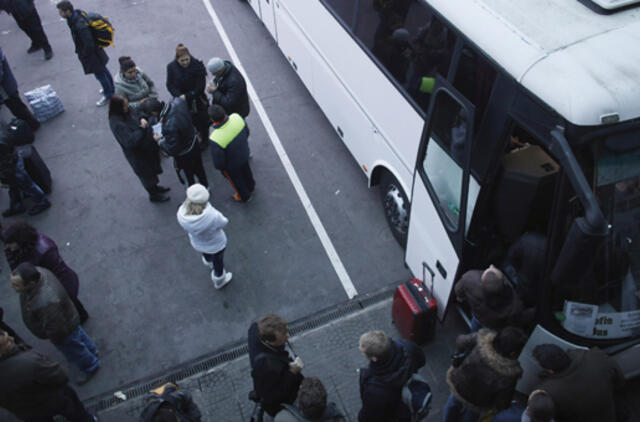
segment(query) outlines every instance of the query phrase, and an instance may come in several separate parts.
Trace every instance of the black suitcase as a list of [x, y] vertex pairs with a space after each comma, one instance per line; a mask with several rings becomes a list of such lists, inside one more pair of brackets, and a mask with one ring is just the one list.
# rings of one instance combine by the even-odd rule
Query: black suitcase
[[35, 183], [47, 194], [51, 193], [52, 189], [52, 180], [50, 172], [48, 168], [33, 145], [16, 146], [16, 152], [23, 158], [25, 169]]
[[26, 121], [17, 118], [13, 118], [7, 127], [7, 132], [8, 142], [12, 145], [17, 147], [18, 146], [29, 144], [33, 142], [35, 138], [33, 132], [31, 128]]

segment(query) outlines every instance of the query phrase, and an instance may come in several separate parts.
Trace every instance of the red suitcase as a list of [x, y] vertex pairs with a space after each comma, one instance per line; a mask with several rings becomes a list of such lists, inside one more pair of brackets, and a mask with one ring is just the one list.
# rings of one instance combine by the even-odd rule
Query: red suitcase
[[398, 329], [404, 338], [408, 339], [418, 344], [421, 344], [434, 338], [435, 333], [435, 329], [437, 314], [437, 304], [431, 293], [422, 281], [414, 278], [410, 281], [407, 281], [397, 287], [394, 294], [392, 309], [392, 319]]

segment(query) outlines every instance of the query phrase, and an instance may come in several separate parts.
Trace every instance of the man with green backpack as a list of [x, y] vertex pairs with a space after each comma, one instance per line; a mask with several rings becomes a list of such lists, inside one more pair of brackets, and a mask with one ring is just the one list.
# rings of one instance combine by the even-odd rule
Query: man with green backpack
[[95, 105], [99, 107], [106, 105], [114, 93], [115, 89], [112, 76], [106, 66], [109, 58], [102, 48], [113, 44], [113, 28], [106, 18], [94, 13], [88, 13], [74, 8], [70, 1], [65, 0], [59, 2], [56, 6], [61, 17], [66, 18], [76, 48], [76, 52], [86, 74], [93, 74], [103, 87], [100, 92], [102, 96]]

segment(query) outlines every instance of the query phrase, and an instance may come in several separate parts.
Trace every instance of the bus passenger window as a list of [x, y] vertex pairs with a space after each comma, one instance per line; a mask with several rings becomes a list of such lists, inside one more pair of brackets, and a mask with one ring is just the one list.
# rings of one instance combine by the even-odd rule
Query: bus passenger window
[[454, 79], [454, 87], [468, 99], [475, 107], [475, 119], [474, 130], [478, 130], [486, 109], [493, 86], [497, 74], [493, 67], [481, 56], [465, 45], [461, 52], [460, 57]]
[[436, 99], [432, 120], [432, 129], [424, 158], [422, 164], [422, 170], [430, 182], [438, 198], [438, 203], [450, 226], [450, 230], [457, 230], [459, 223], [463, 175], [462, 163], [463, 153], [465, 149], [466, 129], [466, 114], [463, 108], [452, 98], [447, 94], [441, 91]]
[[354, 13], [356, 0], [324, 0], [325, 4], [342, 20], [347, 27], [351, 28], [353, 24], [354, 17]]

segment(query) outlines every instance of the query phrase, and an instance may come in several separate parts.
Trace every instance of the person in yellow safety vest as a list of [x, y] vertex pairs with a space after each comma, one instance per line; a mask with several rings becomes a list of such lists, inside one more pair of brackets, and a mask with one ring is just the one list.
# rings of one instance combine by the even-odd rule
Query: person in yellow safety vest
[[249, 130], [243, 118], [239, 114], [233, 113], [228, 116], [222, 106], [215, 104], [210, 106], [208, 110], [214, 129], [211, 133], [209, 138], [211, 142], [211, 151], [214, 167], [219, 170], [230, 180], [236, 191], [233, 200], [240, 202], [248, 202], [251, 198], [255, 188], [255, 183], [249, 163], [250, 152], [248, 142]]

